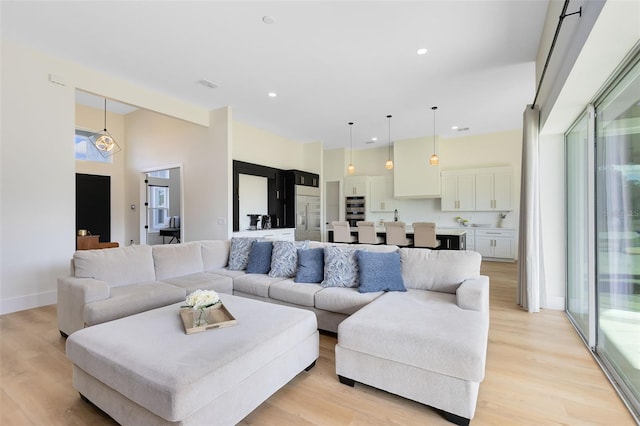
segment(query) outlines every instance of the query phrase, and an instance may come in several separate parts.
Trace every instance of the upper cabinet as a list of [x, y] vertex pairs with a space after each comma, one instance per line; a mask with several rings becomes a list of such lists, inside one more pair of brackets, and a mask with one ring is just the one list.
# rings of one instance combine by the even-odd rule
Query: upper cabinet
[[385, 175], [383, 176], [374, 176], [370, 177], [370, 191], [371, 195], [368, 202], [368, 206], [372, 212], [393, 212], [395, 208], [394, 191], [393, 176], [389, 175]]
[[512, 190], [513, 172], [510, 166], [449, 171], [442, 172], [442, 194], [441, 207], [442, 211], [508, 211], [512, 209]]
[[476, 174], [476, 211], [508, 211], [512, 209], [512, 187], [513, 173], [511, 167], [498, 167], [486, 169]]
[[367, 176], [349, 176], [344, 178], [344, 196], [367, 196], [369, 179]]
[[315, 187], [319, 187], [319, 175], [314, 173], [307, 172], [296, 170], [292, 170], [288, 171], [293, 175], [295, 185], [310, 186]]
[[441, 211], [473, 211], [476, 207], [476, 176], [471, 172], [467, 173], [442, 171], [442, 178]]
[[431, 141], [427, 143], [427, 139], [423, 138], [398, 141], [394, 143], [394, 196], [397, 198], [437, 198], [441, 196], [440, 173], [440, 165], [435, 166], [429, 165], [429, 159], [432, 153], [433, 145]]

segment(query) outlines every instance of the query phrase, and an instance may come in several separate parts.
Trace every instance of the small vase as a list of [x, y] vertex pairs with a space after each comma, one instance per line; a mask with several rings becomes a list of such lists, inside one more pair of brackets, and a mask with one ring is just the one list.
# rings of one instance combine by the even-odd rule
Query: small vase
[[192, 309], [193, 317], [193, 328], [197, 327], [206, 326], [208, 323], [207, 318], [208, 320], [208, 308], [194, 308]]

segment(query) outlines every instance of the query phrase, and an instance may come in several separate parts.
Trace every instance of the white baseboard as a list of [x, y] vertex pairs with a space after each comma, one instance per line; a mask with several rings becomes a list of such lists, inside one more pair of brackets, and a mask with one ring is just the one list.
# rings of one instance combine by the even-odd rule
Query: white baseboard
[[4, 299], [0, 299], [0, 315], [50, 305], [57, 303], [57, 291], [50, 291], [48, 292], [40, 293]]
[[547, 309], [548, 309], [564, 311], [565, 309], [565, 298], [563, 297], [547, 297], [546, 304], [547, 305], [543, 307]]

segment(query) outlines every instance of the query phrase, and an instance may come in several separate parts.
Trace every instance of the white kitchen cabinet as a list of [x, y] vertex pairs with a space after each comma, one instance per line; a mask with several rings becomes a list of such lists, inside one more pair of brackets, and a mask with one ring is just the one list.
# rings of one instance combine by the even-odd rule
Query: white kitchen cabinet
[[501, 259], [514, 259], [515, 247], [515, 231], [512, 229], [476, 229], [474, 245], [475, 251], [479, 252], [483, 257]]
[[393, 177], [395, 198], [439, 198], [441, 194], [440, 175], [440, 165], [431, 166], [428, 159], [432, 156], [433, 144], [432, 138], [418, 138], [407, 140], [397, 141], [393, 144], [394, 154], [394, 173]]
[[369, 178], [366, 176], [349, 176], [344, 178], [344, 196], [361, 196], [366, 197], [368, 188]]
[[478, 169], [475, 179], [475, 211], [510, 211], [512, 208], [512, 185], [513, 173], [511, 167], [495, 167], [497, 168]]
[[393, 212], [395, 208], [393, 176], [389, 175], [383, 176], [372, 176], [369, 178], [370, 182], [370, 189], [369, 206], [371, 212]]
[[468, 172], [453, 172], [443, 171], [441, 183], [441, 211], [471, 211], [475, 210], [475, 198], [476, 194], [475, 185], [475, 175]]

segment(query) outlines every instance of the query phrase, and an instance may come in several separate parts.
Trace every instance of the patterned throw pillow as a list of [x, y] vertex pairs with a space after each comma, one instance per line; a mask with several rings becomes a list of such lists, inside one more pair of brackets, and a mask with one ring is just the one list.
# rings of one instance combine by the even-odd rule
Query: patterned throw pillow
[[245, 270], [247, 266], [252, 244], [258, 240], [255, 238], [232, 237], [228, 266], [228, 270], [236, 270], [238, 271]]
[[325, 247], [324, 258], [325, 265], [324, 268], [324, 280], [321, 284], [322, 287], [358, 287], [359, 283], [359, 272], [357, 258], [357, 250], [353, 249], [331, 246]]
[[274, 241], [271, 260], [271, 268], [268, 275], [272, 277], [292, 278], [296, 275], [297, 263], [297, 249], [308, 249], [309, 245], [309, 240], [304, 241]]

